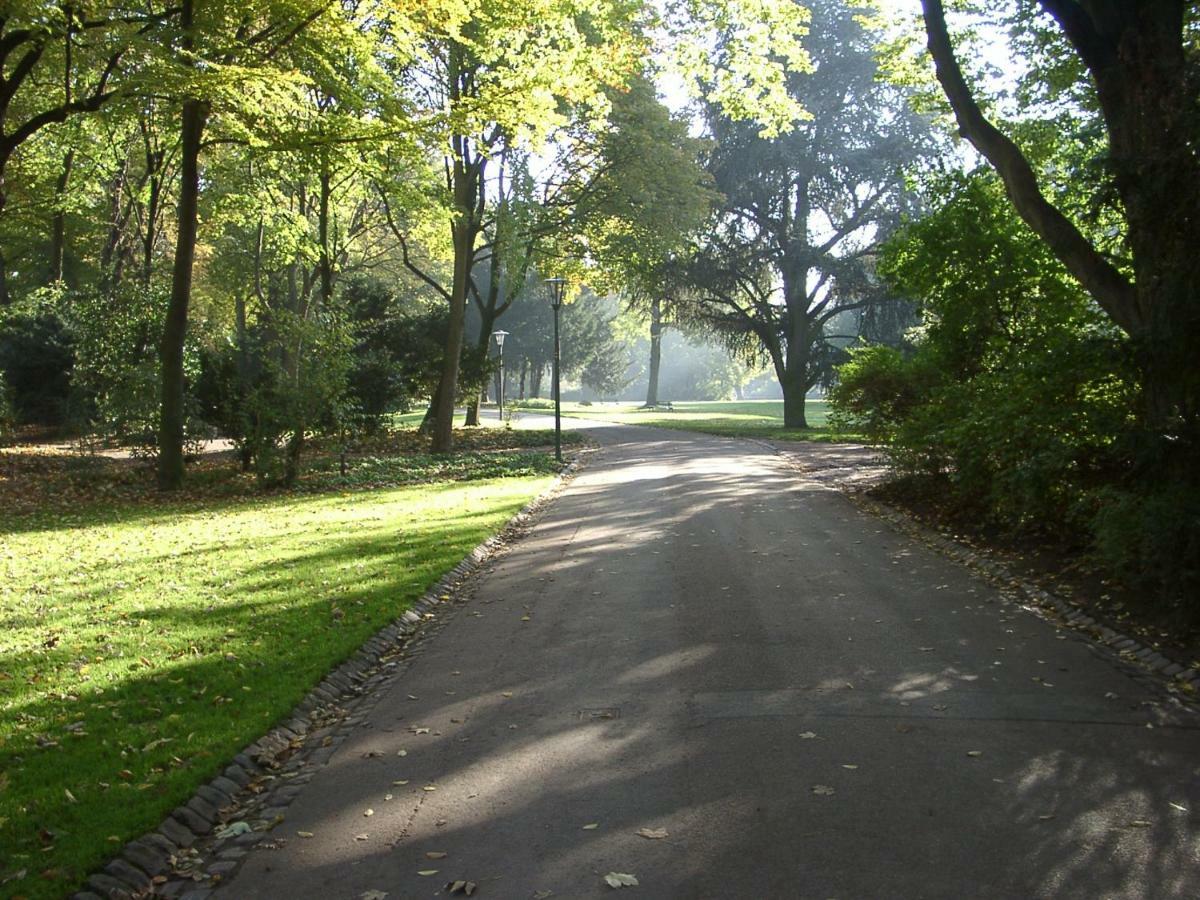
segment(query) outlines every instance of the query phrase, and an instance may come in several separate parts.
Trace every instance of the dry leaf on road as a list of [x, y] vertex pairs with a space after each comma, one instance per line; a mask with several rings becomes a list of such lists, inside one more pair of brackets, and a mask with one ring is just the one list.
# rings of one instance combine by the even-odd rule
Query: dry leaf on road
[[654, 829], [645, 827], [638, 830], [636, 834], [644, 838], [654, 840], [663, 839], [669, 836], [669, 832], [665, 829]]
[[620, 888], [626, 886], [635, 886], [639, 885], [639, 881], [633, 874], [610, 872], [603, 877], [605, 881], [611, 888]]
[[833, 795], [835, 793], [835, 789], [831, 786], [818, 784], [812, 787], [812, 793], [823, 796]]

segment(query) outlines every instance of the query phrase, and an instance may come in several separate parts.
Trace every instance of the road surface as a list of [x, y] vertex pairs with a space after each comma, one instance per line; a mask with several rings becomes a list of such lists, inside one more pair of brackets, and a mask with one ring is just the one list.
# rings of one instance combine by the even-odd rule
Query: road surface
[[639, 886], [620, 888], [632, 898], [1159, 898], [1200, 896], [1200, 733], [1196, 714], [1173, 707], [1159, 686], [1131, 676], [1106, 650], [1006, 603], [988, 583], [860, 511], [828, 486], [806, 480], [759, 443], [632, 427], [595, 427], [603, 448], [545, 512], [532, 532], [491, 565], [472, 593], [288, 809], [281, 848], [256, 850], [215, 896], [232, 900], [444, 897], [449, 880], [473, 880], [480, 898], [607, 897], [606, 873], [633, 874]]

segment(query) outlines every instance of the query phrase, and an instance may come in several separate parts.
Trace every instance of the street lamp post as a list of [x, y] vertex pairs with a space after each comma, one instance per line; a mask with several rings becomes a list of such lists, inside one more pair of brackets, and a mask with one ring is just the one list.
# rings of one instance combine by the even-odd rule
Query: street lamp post
[[550, 290], [550, 298], [554, 316], [553, 392], [555, 407], [555, 451], [556, 461], [562, 463], [561, 442], [560, 366], [559, 313], [565, 294], [566, 280], [559, 277], [546, 279], [546, 283]]
[[498, 396], [498, 406], [499, 420], [503, 423], [504, 381], [504, 359], [503, 350], [505, 339], [509, 333], [502, 330], [497, 330], [492, 333], [499, 351], [499, 360], [500, 378]]

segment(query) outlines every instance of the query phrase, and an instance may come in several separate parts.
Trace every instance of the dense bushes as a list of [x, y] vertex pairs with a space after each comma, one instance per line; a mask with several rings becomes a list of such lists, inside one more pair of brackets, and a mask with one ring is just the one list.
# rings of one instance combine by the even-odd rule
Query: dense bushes
[[22, 303], [0, 311], [0, 376], [6, 384], [10, 418], [14, 424], [52, 426], [64, 425], [69, 415], [72, 374], [75, 357], [72, 336], [52, 297], [37, 295]]
[[1157, 591], [1166, 601], [1180, 601], [1196, 589], [1200, 545], [1200, 506], [1195, 492], [1175, 484], [1171, 490], [1138, 463], [1138, 383], [1125, 341], [1008, 207], [999, 184], [990, 177], [970, 177], [952, 185], [932, 214], [907, 228], [888, 244], [880, 270], [895, 287], [923, 301], [923, 322], [902, 351], [873, 345], [854, 351], [831, 395], [836, 417], [886, 445], [898, 472], [937, 494], [935, 498], [959, 512], [1014, 532], [1044, 531], [1076, 538], [1127, 580]]

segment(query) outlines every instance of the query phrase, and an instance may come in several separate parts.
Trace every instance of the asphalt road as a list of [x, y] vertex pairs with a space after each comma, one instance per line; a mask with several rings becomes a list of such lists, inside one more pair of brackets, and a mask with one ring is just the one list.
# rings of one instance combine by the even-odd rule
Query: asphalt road
[[[445, 896], [448, 880], [474, 880], [480, 898], [589, 898], [609, 895], [606, 873], [632, 873], [640, 884], [620, 890], [648, 898], [1156, 898], [1200, 896], [1200, 716], [1172, 707], [1161, 687], [1130, 675], [1107, 651], [1005, 602], [986, 582], [860, 511], [830, 488], [799, 476], [768, 449], [754, 443], [629, 427], [596, 428], [605, 447], [548, 509], [532, 533], [493, 563], [474, 591], [289, 809], [280, 833], [312, 832], [275, 850], [258, 849], [216, 897], [348, 900], [383, 891], [389, 900]], [[638, 829], [661, 829], [666, 837], [642, 837]]]

